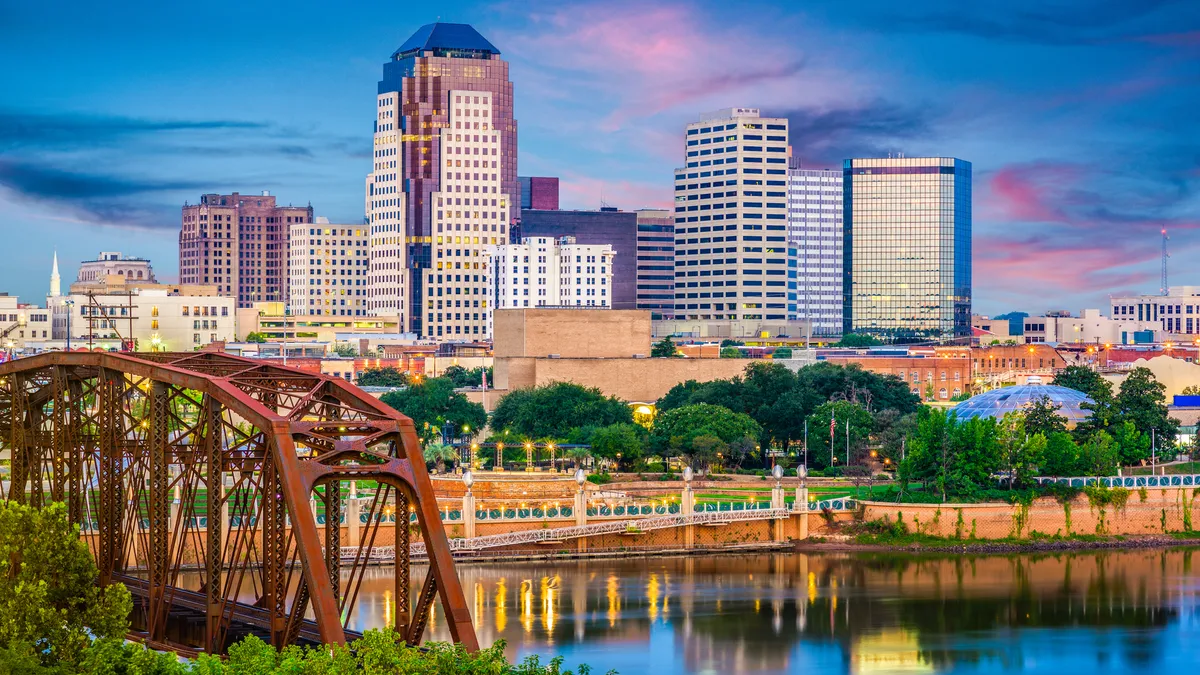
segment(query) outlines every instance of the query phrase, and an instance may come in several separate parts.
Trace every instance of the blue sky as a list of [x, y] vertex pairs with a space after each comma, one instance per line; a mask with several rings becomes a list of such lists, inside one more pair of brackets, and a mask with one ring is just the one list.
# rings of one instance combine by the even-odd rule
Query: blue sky
[[626, 209], [670, 204], [673, 168], [684, 158], [682, 127], [700, 111], [743, 105], [790, 117], [793, 150], [809, 166], [837, 166], [848, 156], [953, 155], [974, 162], [975, 308], [983, 313], [1105, 306], [1108, 293], [1158, 289], [1160, 227], [1171, 232], [1171, 284], [1200, 284], [1200, 270], [1193, 263], [1200, 239], [1200, 3], [1195, 0], [1010, 0], [994, 3], [924, 2], [504, 2], [378, 3], [363, 2], [43, 3], [0, 1], [0, 226], [8, 253], [0, 267], [0, 289], [31, 299], [44, 295], [51, 253], [57, 249], [65, 278], [102, 249], [149, 257], [164, 279], [176, 277], [179, 206], [205, 192], [270, 190], [284, 203], [313, 204], [316, 213], [344, 223], [361, 221], [377, 80], [384, 59], [418, 27], [435, 20], [472, 23], [511, 60], [519, 128], [519, 173], [561, 176], [564, 207], [597, 208], [601, 200]]

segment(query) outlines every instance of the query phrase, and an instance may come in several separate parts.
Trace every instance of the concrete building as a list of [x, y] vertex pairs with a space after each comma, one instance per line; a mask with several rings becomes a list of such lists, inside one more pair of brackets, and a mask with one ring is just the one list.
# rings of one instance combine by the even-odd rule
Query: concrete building
[[1002, 343], [1016, 338], [1010, 334], [1010, 325], [1008, 319], [994, 319], [981, 315], [972, 315], [971, 320], [973, 343], [981, 345], [990, 345], [994, 340]]
[[131, 282], [157, 283], [149, 259], [126, 256], [119, 252], [100, 252], [96, 260], [82, 261], [76, 282], [93, 282], [104, 281], [107, 277], [112, 275], [121, 276]]
[[559, 179], [555, 177], [536, 177], [520, 176], [519, 180], [520, 190], [520, 209], [545, 210], [557, 210], [559, 206]]
[[1200, 287], [1194, 286], [1171, 286], [1164, 295], [1110, 296], [1111, 317], [1116, 321], [1138, 322], [1144, 325], [1152, 325], [1155, 330], [1161, 331], [1163, 339], [1178, 341], [1193, 341], [1200, 335]]
[[843, 170], [844, 232], [843, 332], [870, 333], [891, 340], [966, 340], [970, 338], [971, 296], [972, 168], [970, 162], [946, 157], [911, 158], [846, 159]]
[[24, 351], [29, 343], [51, 339], [52, 331], [52, 323], [49, 312], [46, 308], [19, 302], [18, 296], [11, 296], [6, 293], [0, 293], [0, 359], [7, 359], [10, 354], [15, 355]]
[[293, 223], [290, 230], [289, 295], [288, 305], [292, 313], [301, 315], [359, 317], [367, 315], [367, 281], [369, 266], [369, 229], [367, 225], [330, 224], [326, 218], [318, 217], [315, 223]]
[[[401, 329], [399, 317], [376, 315], [329, 315], [285, 312], [284, 303], [256, 303], [253, 307], [237, 309], [238, 339], [244, 339], [251, 333], [257, 333], [270, 341], [289, 341], [293, 342], [310, 341], [332, 344], [338, 341], [339, 334], [359, 334], [386, 335], [400, 337]], [[416, 337], [409, 334], [408, 339]]]
[[[612, 246], [605, 244], [580, 244], [572, 237], [567, 236], [556, 239], [549, 237], [525, 237], [521, 243], [495, 247], [490, 253], [495, 286], [486, 313], [493, 309], [525, 307], [612, 307], [614, 256]], [[460, 311], [459, 299], [453, 306], [447, 304], [445, 311]]]
[[[508, 243], [509, 228], [517, 213], [517, 126], [513, 116], [513, 90], [506, 63], [496, 48], [468, 24], [435, 23], [421, 27], [393, 53], [378, 84], [373, 139], [373, 169], [366, 179], [366, 207], [371, 232], [368, 310], [374, 314], [399, 316], [405, 331], [436, 340], [472, 340], [486, 336], [483, 303], [492, 284], [486, 253], [489, 247]], [[435, 304], [452, 298], [471, 302], [470, 312], [437, 312]]]
[[636, 265], [636, 308], [651, 311], [653, 319], [669, 319], [674, 317], [674, 220], [670, 210], [644, 209], [635, 211], [637, 218]]
[[1028, 344], [1041, 343], [1060, 344], [1090, 344], [1094, 345], [1117, 344], [1133, 344], [1137, 342], [1150, 342], [1156, 340], [1156, 332], [1164, 330], [1165, 321], [1147, 320], [1137, 320], [1126, 313], [1120, 318], [1103, 316], [1099, 309], [1085, 309], [1080, 311], [1079, 316], [1073, 316], [1068, 312], [1056, 312], [1041, 316], [1025, 317], [1023, 341]]
[[808, 169], [793, 167], [788, 169], [788, 229], [789, 245], [797, 250], [797, 318], [811, 320], [814, 336], [841, 335], [843, 319], [843, 174], [842, 170]]
[[875, 374], [896, 376], [905, 382], [913, 393], [919, 395], [923, 401], [948, 401], [971, 391], [971, 362], [969, 358], [950, 358], [912, 354], [906, 355], [882, 354], [877, 355], [868, 352], [856, 354], [839, 353], [822, 356], [820, 360], [843, 366], [855, 364]]
[[69, 337], [72, 349], [89, 347], [110, 350], [163, 351], [191, 351], [217, 341], [233, 341], [236, 336], [236, 302], [235, 298], [213, 295], [197, 296], [176, 294], [169, 285], [133, 287], [123, 291], [113, 288], [106, 292], [74, 293], [60, 297], [50, 308], [53, 325], [52, 339], [63, 347]]
[[704, 114], [686, 127], [686, 166], [675, 170], [675, 318], [691, 320], [785, 320], [796, 313], [796, 278], [789, 276], [787, 218], [787, 153], [788, 121], [784, 118], [761, 118], [756, 108], [731, 108]]
[[313, 219], [312, 207], [279, 206], [275, 197], [264, 191], [261, 195], [243, 195], [235, 192], [229, 195], [203, 194], [198, 205], [185, 204], [182, 208], [182, 224], [179, 240], [180, 283], [186, 285], [214, 284], [222, 296], [234, 298], [238, 307], [249, 307], [252, 303], [271, 301], [286, 302], [289, 289], [288, 272], [288, 244], [292, 223], [311, 223]]
[[611, 306], [616, 309], [634, 309], [637, 305], [637, 247], [638, 235], [637, 214], [606, 207], [596, 211], [562, 210], [543, 211], [531, 210], [521, 212], [520, 235], [522, 240], [534, 237], [547, 237], [552, 238], [573, 237], [579, 245], [609, 245], [615, 255], [611, 291]]

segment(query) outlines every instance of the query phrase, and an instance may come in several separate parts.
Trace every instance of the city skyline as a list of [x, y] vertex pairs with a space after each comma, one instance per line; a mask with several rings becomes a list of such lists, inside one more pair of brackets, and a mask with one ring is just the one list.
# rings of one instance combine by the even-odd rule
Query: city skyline
[[[975, 166], [975, 310], [984, 313], [1107, 306], [1107, 294], [1152, 292], [1159, 286], [1159, 228], [1172, 231], [1172, 286], [1200, 282], [1184, 262], [1192, 248], [1200, 169], [1199, 122], [1186, 112], [1197, 98], [1200, 10], [1181, 2], [1104, 2], [962, 10], [940, 2], [907, 9], [869, 2], [854, 13], [820, 2], [800, 12], [779, 4], [755, 3], [755, 13], [701, 3], [522, 5], [457, 3], [441, 9], [441, 20], [472, 23], [511, 61], [520, 139], [520, 174], [560, 176], [563, 208], [598, 208], [602, 199], [625, 210], [670, 205], [671, 173], [684, 149], [677, 130], [699, 110], [749, 104], [790, 120], [792, 149], [807, 167], [835, 168], [849, 157], [954, 155]], [[413, 31], [439, 17], [412, 14], [379, 22], [366, 10], [325, 15], [320, 5], [300, 3], [276, 16], [268, 33], [254, 22], [190, 34], [177, 28], [202, 19], [180, 9], [151, 6], [114, 14], [84, 5], [53, 18], [28, 5], [5, 13], [11, 32], [0, 52], [27, 65], [0, 75], [12, 97], [0, 107], [0, 222], [18, 256], [0, 279], [3, 289], [39, 303], [54, 249], [67, 270], [104, 249], [150, 258], [164, 280], [177, 279], [178, 207], [203, 193], [270, 190], [282, 204], [313, 205], [315, 214], [346, 224], [361, 220], [363, 172], [371, 167], [370, 129], [363, 123], [382, 63]], [[70, 50], [44, 50], [30, 63], [33, 48], [70, 42]]]

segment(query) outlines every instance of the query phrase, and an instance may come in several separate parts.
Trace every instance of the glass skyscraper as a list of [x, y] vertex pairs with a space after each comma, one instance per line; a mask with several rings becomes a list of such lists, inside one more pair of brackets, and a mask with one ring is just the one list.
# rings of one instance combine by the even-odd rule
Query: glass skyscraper
[[912, 158], [846, 159], [843, 169], [844, 212], [843, 333], [869, 333], [890, 341], [946, 341], [969, 338], [971, 331], [972, 164], [953, 158]]
[[797, 319], [811, 320], [813, 335], [836, 335], [842, 333], [843, 259], [843, 175], [841, 169], [809, 169], [793, 167], [788, 170], [788, 222], [789, 246], [798, 250]]

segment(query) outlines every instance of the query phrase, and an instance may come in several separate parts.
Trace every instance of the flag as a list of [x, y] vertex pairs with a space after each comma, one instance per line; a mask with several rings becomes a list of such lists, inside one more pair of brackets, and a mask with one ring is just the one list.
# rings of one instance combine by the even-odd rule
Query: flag
[[831, 436], [835, 433], [836, 421], [835, 417], [831, 416], [830, 429]]
[[485, 393], [487, 390], [487, 373], [486, 368], [481, 368], [481, 379], [482, 389]]

